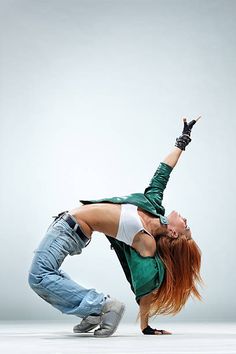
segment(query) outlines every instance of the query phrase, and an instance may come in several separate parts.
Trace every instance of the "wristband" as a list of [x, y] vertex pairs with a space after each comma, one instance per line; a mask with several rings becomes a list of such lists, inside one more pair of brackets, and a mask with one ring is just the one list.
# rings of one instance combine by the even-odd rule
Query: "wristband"
[[189, 135], [185, 134], [182, 135], [176, 139], [175, 146], [179, 148], [183, 151], [184, 151], [186, 147], [191, 141], [191, 139]]

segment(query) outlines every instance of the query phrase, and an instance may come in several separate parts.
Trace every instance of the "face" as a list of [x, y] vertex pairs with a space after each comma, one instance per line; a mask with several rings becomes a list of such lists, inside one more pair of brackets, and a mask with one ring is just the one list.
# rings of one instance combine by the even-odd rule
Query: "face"
[[172, 211], [167, 217], [169, 222], [169, 227], [173, 229], [179, 234], [190, 234], [187, 236], [191, 237], [191, 233], [190, 229], [187, 224], [187, 220], [183, 217], [176, 211]]

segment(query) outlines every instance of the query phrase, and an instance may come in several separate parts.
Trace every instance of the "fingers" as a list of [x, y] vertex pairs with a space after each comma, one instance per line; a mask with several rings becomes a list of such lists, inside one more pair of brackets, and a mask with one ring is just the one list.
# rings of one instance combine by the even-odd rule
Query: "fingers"
[[[183, 121], [184, 125], [189, 125], [187, 122], [187, 118], [185, 117], [183, 117]], [[199, 117], [193, 120], [193, 121], [197, 122], [201, 117], [202, 119], [202, 116], [199, 116]], [[194, 124], [195, 124], [195, 123], [194, 122]]]
[[171, 335], [172, 333], [168, 331], [163, 330], [163, 334], [167, 335]]
[[196, 120], [192, 120], [192, 121], [188, 123], [188, 128], [191, 129], [192, 129], [193, 126], [196, 122]]
[[185, 129], [189, 128], [188, 127], [187, 119], [185, 118], [183, 118], [184, 128]]
[[172, 333], [165, 330], [161, 330], [155, 329], [155, 335], [171, 335]]
[[200, 115], [198, 118], [193, 120], [189, 123], [188, 122], [188, 126], [191, 130], [193, 126], [201, 117]]
[[202, 117], [200, 116], [196, 119], [195, 120], [196, 122]]
[[193, 127], [196, 123], [201, 117], [200, 115], [198, 118], [194, 119], [188, 123], [187, 124], [187, 119], [185, 116], [183, 119], [184, 126], [183, 131], [182, 133], [185, 134], [189, 134], [190, 136], [191, 132], [191, 131]]

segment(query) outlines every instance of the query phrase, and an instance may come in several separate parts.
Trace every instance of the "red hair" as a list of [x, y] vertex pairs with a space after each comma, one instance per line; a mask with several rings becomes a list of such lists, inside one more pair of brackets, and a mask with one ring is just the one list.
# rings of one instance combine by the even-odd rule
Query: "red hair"
[[199, 300], [201, 300], [201, 296], [197, 289], [197, 284], [203, 283], [200, 273], [201, 259], [201, 251], [193, 239], [188, 237], [187, 233], [181, 235], [176, 238], [172, 238], [165, 235], [158, 237], [156, 241], [157, 245], [157, 254], [159, 255], [165, 266], [165, 276], [160, 288], [154, 291], [148, 315], [150, 317], [157, 315], [168, 315], [170, 314], [175, 315], [183, 308], [190, 295], [195, 297]]

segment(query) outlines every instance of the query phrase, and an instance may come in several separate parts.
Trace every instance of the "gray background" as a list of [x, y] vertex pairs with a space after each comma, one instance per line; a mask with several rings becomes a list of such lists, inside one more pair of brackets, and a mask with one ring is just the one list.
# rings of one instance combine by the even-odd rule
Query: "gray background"
[[[235, 198], [234, 167], [235, 137], [235, 53], [236, 23], [235, 19], [236, 1], [128, 1], [110, 1], [40, 0], [22, 1], [1, 0], [0, 5], [1, 52], [0, 73], [1, 127], [0, 131], [1, 181], [0, 187], [1, 229], [0, 319], [68, 319], [35, 295], [28, 287], [27, 274], [34, 250], [51, 221], [51, 215], [79, 205], [79, 199], [107, 197], [144, 191], [159, 163], [171, 149], [182, 128], [181, 117], [186, 116], [191, 119], [201, 114], [204, 118], [194, 127], [192, 142], [172, 174], [164, 199], [167, 213], [175, 208], [188, 218], [193, 234], [203, 253], [202, 275], [206, 284], [202, 291], [203, 303], [190, 300], [180, 315], [165, 321], [190, 320], [235, 320], [235, 221], [234, 216]], [[63, 264], [63, 269], [84, 286], [93, 287], [119, 298], [127, 304], [126, 321], [135, 321], [138, 308], [115, 255], [109, 248], [109, 244], [102, 234], [95, 233], [91, 245], [78, 257], [68, 257]]]

